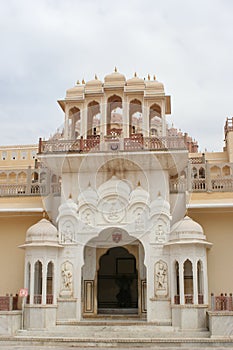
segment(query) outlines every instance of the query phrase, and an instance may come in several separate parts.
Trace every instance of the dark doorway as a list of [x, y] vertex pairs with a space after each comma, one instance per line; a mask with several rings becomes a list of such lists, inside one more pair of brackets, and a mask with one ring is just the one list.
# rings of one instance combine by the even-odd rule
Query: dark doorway
[[116, 247], [110, 249], [100, 258], [98, 276], [98, 289], [97, 293], [98, 299], [98, 313], [137, 313], [138, 307], [138, 275], [136, 267], [136, 258], [123, 247]]

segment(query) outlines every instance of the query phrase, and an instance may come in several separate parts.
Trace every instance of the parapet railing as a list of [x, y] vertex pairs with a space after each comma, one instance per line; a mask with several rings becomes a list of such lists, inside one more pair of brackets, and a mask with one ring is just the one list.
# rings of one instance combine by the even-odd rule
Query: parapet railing
[[211, 296], [211, 311], [233, 311], [233, 300], [232, 293], [229, 294], [229, 295], [221, 293], [220, 295], [216, 296], [212, 293]]
[[[193, 294], [185, 294], [184, 297], [184, 304], [194, 304], [194, 301]], [[204, 298], [203, 294], [198, 294], [198, 304], [204, 304]], [[180, 305], [180, 295], [175, 295], [174, 298], [174, 304], [176, 305]]]
[[185, 136], [181, 137], [144, 137], [141, 135], [137, 135], [129, 138], [111, 137], [107, 136], [100, 141], [100, 137], [92, 137], [85, 139], [81, 138], [76, 140], [53, 140], [43, 141], [41, 138], [39, 141], [39, 154], [58, 153], [82, 152], [85, 153], [92, 151], [92, 152], [109, 151], [128, 151], [151, 150], [155, 151], [162, 150], [187, 150], [186, 140]]
[[14, 169], [0, 170], [0, 197], [30, 196], [46, 196], [50, 194], [56, 195], [60, 195], [61, 189], [61, 185], [59, 177], [53, 174], [47, 168], [43, 168], [37, 169], [30, 168], [26, 169]]
[[18, 308], [18, 296], [17, 293], [14, 297], [13, 295], [0, 296], [0, 311], [8, 311], [17, 310]]

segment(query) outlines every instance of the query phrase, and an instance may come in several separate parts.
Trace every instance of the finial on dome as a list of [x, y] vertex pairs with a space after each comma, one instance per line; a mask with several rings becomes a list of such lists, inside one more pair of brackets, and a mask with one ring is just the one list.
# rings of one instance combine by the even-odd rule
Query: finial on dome
[[80, 81], [78, 80], [77, 79], [76, 85], [80, 85]]
[[118, 72], [117, 67], [115, 65], [114, 72], [117, 73]]
[[69, 199], [72, 199], [72, 194], [70, 192]]
[[156, 80], [156, 75], [155, 76], [154, 74], [153, 79]]
[[158, 191], [158, 197], [161, 197], [161, 193], [162, 192]]
[[140, 181], [139, 179], [137, 186], [140, 187], [141, 185]]
[[44, 219], [46, 216], [46, 211], [44, 210], [42, 215]]
[[148, 74], [148, 80], [150, 80], [150, 74]]
[[135, 71], [134, 76], [135, 77], [137, 77], [137, 73]]
[[98, 80], [97, 74], [95, 74], [95, 80]]
[[85, 84], [85, 80], [83, 78], [82, 80], [82, 84]]

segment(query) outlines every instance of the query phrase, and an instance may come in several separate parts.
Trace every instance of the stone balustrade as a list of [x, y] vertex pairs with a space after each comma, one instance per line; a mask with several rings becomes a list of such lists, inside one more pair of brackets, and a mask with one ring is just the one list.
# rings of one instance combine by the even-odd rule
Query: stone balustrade
[[0, 311], [8, 311], [17, 310], [18, 308], [18, 295], [12, 296], [14, 295], [7, 295], [5, 296], [0, 296]]
[[217, 296], [215, 296], [212, 292], [211, 297], [211, 311], [233, 311], [233, 299], [232, 294], [231, 292], [228, 296], [226, 293], [224, 295], [223, 293]]

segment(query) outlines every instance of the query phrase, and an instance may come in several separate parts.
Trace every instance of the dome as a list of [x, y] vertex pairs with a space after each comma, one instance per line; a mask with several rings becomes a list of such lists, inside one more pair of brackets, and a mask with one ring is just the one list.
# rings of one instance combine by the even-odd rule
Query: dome
[[131, 192], [131, 189], [128, 183], [125, 181], [118, 178], [114, 175], [113, 175], [111, 179], [102, 184], [98, 189], [98, 193], [100, 198], [101, 199], [107, 196], [111, 195], [115, 195], [120, 196], [124, 198], [128, 201], [130, 192]]
[[200, 224], [199, 224], [186, 215], [184, 218], [173, 225], [171, 231], [173, 233], [177, 232], [181, 232], [192, 233], [199, 233], [203, 234], [203, 229]]
[[37, 223], [33, 225], [27, 230], [26, 235], [26, 244], [35, 243], [41, 243], [45, 244], [48, 243], [53, 244], [57, 244], [58, 242], [58, 235], [57, 228], [48, 220], [44, 218]]
[[110, 74], [105, 76], [104, 81], [104, 85], [107, 86], [122, 86], [122, 88], [125, 84], [126, 79], [124, 75], [120, 73], [115, 69], [115, 71], [114, 72]]
[[86, 190], [83, 191], [79, 194], [78, 199], [79, 207], [80, 207], [85, 204], [92, 204], [94, 206], [98, 205], [97, 204], [98, 199], [98, 195], [96, 191], [92, 188], [90, 184], [89, 185]]
[[85, 86], [85, 93], [102, 92], [102, 88], [103, 84], [97, 77], [96, 75], [95, 79], [88, 81]]
[[170, 206], [169, 202], [164, 199], [159, 193], [158, 196], [155, 200], [152, 201], [150, 208], [151, 206], [151, 215], [156, 214], [165, 214], [169, 216], [170, 216]]
[[81, 85], [79, 84], [71, 88], [66, 91], [66, 99], [73, 98], [77, 98], [79, 99], [85, 97], [83, 96], [84, 92], [84, 85]]
[[153, 78], [156, 80], [149, 80], [145, 82], [146, 88], [147, 93], [152, 94], [163, 94], [165, 93], [164, 89], [164, 85], [160, 82], [157, 81], [155, 77]]
[[131, 205], [138, 202], [142, 202], [148, 204], [150, 199], [150, 196], [148, 192], [142, 188], [140, 184], [138, 184], [137, 188], [131, 192], [130, 197], [130, 203]]
[[192, 242], [201, 243], [203, 244], [203, 240], [207, 245], [209, 244], [206, 240], [206, 236], [204, 235], [202, 227], [196, 222], [186, 215], [184, 218], [173, 225], [171, 229], [170, 238], [169, 240], [171, 244], [182, 243], [188, 243]]
[[73, 198], [69, 198], [67, 201], [60, 205], [58, 211], [59, 209], [59, 214], [63, 213], [67, 213], [68, 211], [68, 213], [73, 212], [71, 213], [76, 214], [78, 210], [78, 206], [77, 205], [72, 199]]
[[127, 80], [126, 83], [127, 86], [132, 85], [141, 85], [145, 86], [145, 81], [142, 79], [136, 76], [135, 76], [132, 78]]

